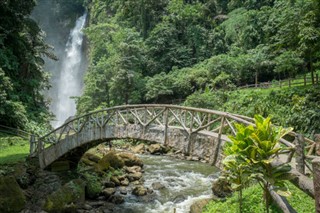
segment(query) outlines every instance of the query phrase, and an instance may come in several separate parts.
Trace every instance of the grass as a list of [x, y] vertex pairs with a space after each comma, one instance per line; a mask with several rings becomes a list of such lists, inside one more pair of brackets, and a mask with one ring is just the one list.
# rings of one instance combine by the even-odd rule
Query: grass
[[[264, 202], [262, 197], [263, 193], [261, 187], [257, 184], [244, 190], [243, 209], [243, 213], [256, 213], [265, 212]], [[287, 184], [292, 195], [287, 198], [290, 204], [297, 212], [310, 213], [315, 212], [314, 200], [290, 183]], [[234, 213], [239, 212], [239, 208], [237, 193], [236, 193], [224, 201], [211, 201], [204, 209], [203, 213]], [[270, 213], [280, 213], [283, 212], [274, 205], [273, 204], [270, 209]]]
[[8, 135], [9, 134], [0, 133], [0, 164], [9, 164], [16, 163], [16, 162], [24, 160], [29, 153], [29, 141], [16, 136]]

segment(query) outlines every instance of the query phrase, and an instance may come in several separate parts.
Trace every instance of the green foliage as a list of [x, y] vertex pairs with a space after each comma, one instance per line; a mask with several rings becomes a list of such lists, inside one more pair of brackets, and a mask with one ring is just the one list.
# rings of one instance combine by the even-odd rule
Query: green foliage
[[96, 174], [87, 172], [85, 173], [84, 174], [84, 178], [86, 182], [86, 189], [85, 194], [86, 192], [86, 197], [91, 198], [89, 199], [93, 199], [97, 197], [98, 197], [102, 190], [102, 185], [101, 180]]
[[279, 165], [275, 168], [272, 164], [278, 154], [286, 148], [280, 146], [280, 139], [292, 130], [292, 128], [284, 129], [281, 127], [276, 127], [272, 125], [269, 117], [265, 119], [259, 115], [255, 115], [255, 126], [239, 124], [236, 125], [237, 133], [235, 136], [229, 136], [231, 142], [227, 143], [224, 150], [224, 154], [227, 156], [223, 162], [224, 171], [223, 175], [233, 184], [236, 185], [235, 189], [240, 189], [240, 212], [242, 212], [242, 189], [249, 179], [255, 179], [260, 183], [264, 191], [264, 200], [265, 198], [267, 212], [269, 212], [269, 207], [271, 200], [268, 188], [271, 186], [275, 186], [276, 191], [283, 196], [289, 194], [284, 183], [288, 173], [291, 169], [290, 165], [286, 164]]
[[0, 164], [8, 164], [15, 163], [19, 161], [23, 160], [28, 156], [29, 152], [30, 144], [29, 146], [29, 141], [16, 136], [7, 135], [7, 134], [0, 133]]
[[121, 169], [124, 165], [124, 163], [122, 159], [118, 156], [116, 154], [114, 151], [110, 151], [100, 160], [99, 160], [98, 164], [102, 170], [106, 170], [110, 168], [108, 167], [111, 167], [115, 169]]
[[[247, 213], [264, 212], [264, 207], [261, 201], [261, 196], [262, 190], [260, 186], [257, 184], [244, 189], [243, 195], [243, 213]], [[287, 183], [289, 189], [292, 195], [287, 198], [289, 202], [297, 212], [311, 213], [315, 212], [314, 200], [290, 183]], [[203, 213], [213, 213], [211, 212], [220, 213], [231, 213], [238, 212], [238, 199], [236, 195], [231, 196], [233, 197], [228, 198], [224, 201], [211, 201], [204, 209]], [[283, 212], [274, 205], [271, 205], [270, 212], [274, 213], [278, 213]]]
[[292, 87], [294, 88], [272, 89], [230, 91], [225, 93], [219, 92], [212, 93], [209, 91], [197, 92], [187, 98], [185, 105], [199, 107], [209, 108], [231, 112], [252, 117], [256, 114], [260, 114], [263, 116], [271, 116], [276, 125], [287, 126], [292, 126], [296, 132], [300, 132], [312, 137], [313, 134], [320, 131], [320, 124], [319, 120], [320, 116], [319, 87]]
[[42, 91], [49, 87], [48, 80], [49, 76], [43, 69], [44, 62], [43, 57], [55, 58], [51, 51], [52, 48], [44, 42], [44, 33], [34, 21], [28, 17], [35, 5], [35, 0], [17, 1], [9, 1], [5, 0], [0, 2], [0, 11], [1, 15], [0, 26], [0, 91], [0, 123], [4, 125], [26, 129], [26, 124], [30, 121], [36, 121], [40, 123], [46, 123], [51, 116], [48, 112], [47, 103], [43, 96]]

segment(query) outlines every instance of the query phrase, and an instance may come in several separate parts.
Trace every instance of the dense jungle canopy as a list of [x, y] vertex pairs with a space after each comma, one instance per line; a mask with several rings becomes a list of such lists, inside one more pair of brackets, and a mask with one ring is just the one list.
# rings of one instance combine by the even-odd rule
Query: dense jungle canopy
[[[171, 103], [175, 99], [183, 100], [187, 99], [186, 104], [202, 107], [219, 108], [223, 110], [236, 110], [223, 106], [232, 96], [229, 91], [246, 84], [283, 79], [306, 73], [313, 75], [319, 69], [320, 47], [320, 0], [312, 0], [168, 0], [55, 0], [60, 4], [59, 11], [77, 14], [83, 7], [88, 11], [89, 19], [85, 33], [89, 46], [88, 54], [89, 66], [85, 79], [85, 88], [81, 97], [76, 98], [78, 114], [101, 108], [124, 104], [145, 103]], [[48, 87], [48, 75], [43, 68], [43, 57], [56, 58], [51, 52], [51, 47], [44, 43], [44, 33], [29, 16], [36, 3], [34, 0], [2, 0], [0, 6], [0, 124], [26, 128], [33, 122], [46, 122], [50, 117], [47, 102], [42, 92]], [[300, 101], [316, 103], [319, 90], [312, 88], [312, 98], [305, 97], [305, 93], [298, 95], [295, 103], [292, 97], [296, 93], [290, 92], [279, 97], [287, 96], [291, 99], [282, 102], [290, 106], [290, 111]], [[311, 104], [309, 108], [315, 110], [310, 114], [320, 116], [319, 107]], [[267, 98], [255, 104], [268, 106], [265, 101], [271, 100]], [[287, 109], [283, 109], [280, 113], [286, 113]], [[217, 97], [222, 91], [223, 95]]]

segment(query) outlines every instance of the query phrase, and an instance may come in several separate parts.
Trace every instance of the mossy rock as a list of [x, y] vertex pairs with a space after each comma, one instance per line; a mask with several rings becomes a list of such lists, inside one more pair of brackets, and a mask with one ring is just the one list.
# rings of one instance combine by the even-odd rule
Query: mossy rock
[[134, 166], [138, 166], [143, 167], [143, 163], [141, 159], [136, 156], [132, 153], [125, 152], [121, 152], [116, 155], [119, 156], [123, 161], [126, 167], [127, 166], [129, 167]]
[[6, 176], [8, 177], [0, 177], [0, 208], [1, 212], [6, 213], [19, 212], [24, 208], [26, 203], [26, 199], [24, 195], [22, 190], [17, 182], [14, 177], [10, 176]]
[[101, 170], [102, 169], [104, 171], [108, 170], [110, 166], [111, 167], [115, 169], [119, 169], [123, 168], [124, 164], [124, 162], [121, 157], [118, 156], [114, 151], [110, 151], [100, 160], [99, 160], [98, 164]]
[[48, 212], [61, 212], [70, 211], [71, 206], [74, 206], [74, 204], [81, 204], [84, 202], [85, 198], [85, 183], [83, 180], [77, 179], [78, 180], [73, 180], [69, 182], [56, 191], [49, 195], [46, 199], [43, 209]]
[[98, 176], [94, 174], [86, 173], [85, 172], [84, 177], [86, 181], [86, 187], [85, 194], [87, 198], [93, 199], [97, 198], [100, 194], [102, 190], [103, 186], [102, 187], [102, 182]]

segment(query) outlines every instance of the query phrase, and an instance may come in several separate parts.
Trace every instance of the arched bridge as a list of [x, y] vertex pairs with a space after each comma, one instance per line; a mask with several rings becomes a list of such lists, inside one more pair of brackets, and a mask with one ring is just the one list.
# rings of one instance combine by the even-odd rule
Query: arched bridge
[[[45, 168], [55, 161], [81, 147], [86, 147], [84, 150], [91, 146], [107, 140], [128, 138], [144, 140], [156, 142], [180, 150], [185, 154], [202, 158], [209, 157], [212, 165], [219, 165], [221, 158], [221, 148], [224, 142], [228, 140], [227, 135], [236, 134], [235, 123], [242, 123], [248, 125], [254, 125], [251, 118], [243, 116], [219, 111], [205, 109], [168, 105], [160, 105], [152, 104], [150, 105], [129, 105], [114, 107], [93, 112], [87, 114], [68, 121], [58, 128], [39, 138], [35, 144], [31, 146], [31, 154], [39, 156], [40, 167]], [[285, 140], [280, 141], [287, 146], [294, 147], [294, 145]]]

